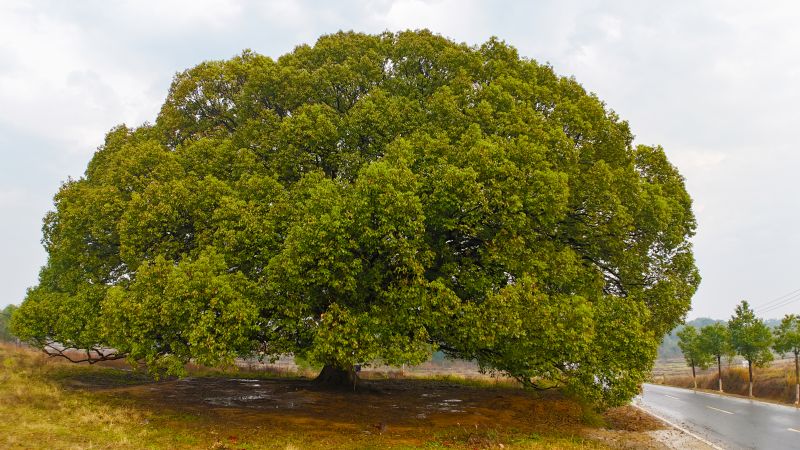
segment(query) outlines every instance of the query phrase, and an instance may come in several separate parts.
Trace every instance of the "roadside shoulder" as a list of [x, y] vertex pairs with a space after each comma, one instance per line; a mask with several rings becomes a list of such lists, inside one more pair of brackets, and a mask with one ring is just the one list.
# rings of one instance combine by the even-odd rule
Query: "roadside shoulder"
[[656, 414], [644, 407], [636, 404], [636, 400], [630, 404], [634, 407], [652, 416], [665, 424], [671, 428], [664, 430], [657, 430], [649, 433], [655, 440], [663, 444], [668, 448], [673, 449], [704, 450], [714, 449], [715, 450], [723, 450], [723, 448], [681, 426], [670, 421]]

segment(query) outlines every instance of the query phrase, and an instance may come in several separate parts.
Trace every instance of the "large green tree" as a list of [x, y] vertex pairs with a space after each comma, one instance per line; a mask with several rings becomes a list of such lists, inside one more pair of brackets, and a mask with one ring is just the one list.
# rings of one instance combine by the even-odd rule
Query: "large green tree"
[[779, 325], [774, 331], [774, 338], [773, 349], [782, 355], [790, 352], [793, 353], [795, 360], [795, 384], [796, 388], [795, 403], [800, 405], [800, 317], [793, 314], [787, 314], [781, 321]]
[[703, 350], [701, 343], [701, 338], [697, 329], [693, 326], [686, 326], [677, 332], [678, 340], [678, 345], [682, 352], [687, 365], [691, 366], [694, 389], [697, 389], [696, 372], [696, 368], [699, 367], [702, 369], [706, 369], [711, 361], [711, 355]]
[[758, 318], [750, 307], [748, 302], [743, 300], [736, 308], [735, 312], [728, 323], [731, 337], [731, 343], [735, 352], [743, 357], [748, 362], [749, 384], [749, 396], [752, 397], [753, 379], [753, 367], [763, 367], [770, 363], [773, 359], [771, 348], [773, 341], [772, 331], [764, 323], [762, 319]]
[[718, 390], [723, 393], [723, 386], [721, 368], [721, 360], [723, 356], [732, 357], [733, 351], [729, 328], [723, 323], [717, 322], [701, 327], [699, 337], [699, 343], [701, 351], [709, 355], [715, 359], [718, 367]]
[[89, 359], [123, 355], [175, 373], [190, 359], [206, 364], [226, 364], [239, 355], [293, 353], [324, 364], [322, 379], [333, 382], [352, 382], [354, 363], [414, 364], [424, 360], [434, 348], [510, 375], [533, 387], [560, 385], [605, 406], [626, 402], [649, 373], [660, 337], [683, 319], [699, 281], [689, 242], [696, 225], [683, 179], [660, 147], [634, 146], [629, 125], [572, 79], [557, 76], [551, 67], [520, 57], [514, 48], [494, 39], [474, 48], [425, 31], [370, 35], [337, 32], [274, 60], [248, 51], [230, 60], [205, 62], [176, 76], [155, 125], [113, 128], [80, 179], [66, 181], [55, 198], [55, 209], [45, 217], [44, 242], [50, 258], [13, 322], [20, 337], [43, 346], [85, 349]]

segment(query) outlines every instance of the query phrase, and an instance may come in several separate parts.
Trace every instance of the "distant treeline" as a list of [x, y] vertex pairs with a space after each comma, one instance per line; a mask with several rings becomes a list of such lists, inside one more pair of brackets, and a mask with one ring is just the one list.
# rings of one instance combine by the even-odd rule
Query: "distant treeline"
[[[661, 344], [658, 350], [658, 359], [669, 359], [682, 358], [683, 355], [678, 345], [678, 340], [677, 333], [686, 326], [693, 326], [698, 329], [717, 322], [727, 325], [727, 320], [717, 320], [705, 317], [701, 317], [687, 322], [674, 328], [671, 332], [665, 335]], [[780, 319], [765, 319], [764, 322], [767, 326], [773, 329], [780, 324]]]
[[15, 340], [15, 338], [10, 332], [8, 328], [9, 320], [13, 311], [16, 309], [16, 305], [7, 305], [4, 309], [0, 310], [0, 341], [6, 342]]

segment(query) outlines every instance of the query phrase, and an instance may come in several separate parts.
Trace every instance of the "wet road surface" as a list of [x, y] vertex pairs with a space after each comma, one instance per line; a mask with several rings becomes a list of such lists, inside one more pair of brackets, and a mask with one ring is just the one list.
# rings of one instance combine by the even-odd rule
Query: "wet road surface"
[[705, 439], [719, 448], [736, 450], [741, 449], [800, 449], [800, 410], [792, 406], [779, 405], [762, 402], [658, 385], [644, 384], [644, 394], [634, 400], [634, 404]]

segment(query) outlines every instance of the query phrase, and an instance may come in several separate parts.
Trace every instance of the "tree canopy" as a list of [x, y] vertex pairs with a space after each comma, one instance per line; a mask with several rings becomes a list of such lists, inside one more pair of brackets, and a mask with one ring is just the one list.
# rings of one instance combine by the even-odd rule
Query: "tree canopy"
[[376, 34], [340, 33], [321, 37], [314, 46], [303, 45], [276, 60], [248, 51], [227, 61], [208, 61], [176, 75], [155, 124], [111, 129], [81, 178], [67, 180], [55, 196], [55, 209], [44, 218], [44, 244], [49, 256], [38, 285], [30, 289], [13, 322], [17, 335], [33, 343], [90, 350], [90, 358], [108, 356], [102, 348], [177, 374], [189, 359], [205, 364], [224, 364], [239, 356], [293, 353], [339, 369], [374, 361], [395, 365], [420, 363], [435, 349], [511, 375], [531, 386], [561, 385], [592, 401], [607, 405], [624, 403], [648, 375], [660, 338], [683, 319], [699, 281], [690, 243], [696, 225], [682, 177], [659, 146], [634, 145], [628, 124], [571, 78], [557, 76], [551, 67], [519, 56], [514, 48], [494, 38], [479, 46], [461, 45], [427, 31]]
[[773, 360], [773, 355], [771, 351], [771, 346], [773, 343], [773, 333], [764, 323], [762, 319], [756, 317], [748, 302], [743, 300], [736, 308], [735, 312], [728, 323], [730, 331], [731, 343], [735, 352], [743, 357], [749, 363], [758, 367], [764, 366]]
[[731, 347], [730, 331], [724, 323], [718, 322], [701, 327], [699, 337], [699, 343], [702, 350], [715, 358], [720, 358], [724, 356], [733, 356], [733, 350]]

